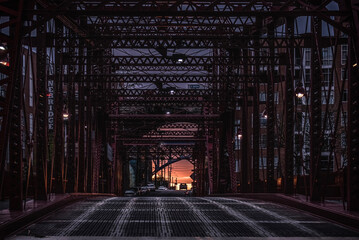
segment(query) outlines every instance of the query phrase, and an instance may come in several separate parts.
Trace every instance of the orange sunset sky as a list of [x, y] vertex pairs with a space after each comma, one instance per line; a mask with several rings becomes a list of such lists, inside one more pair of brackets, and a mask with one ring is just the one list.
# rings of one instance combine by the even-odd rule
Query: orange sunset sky
[[193, 172], [193, 164], [186, 160], [183, 160], [176, 163], [172, 164], [172, 173], [174, 183], [176, 178], [177, 178], [177, 182], [180, 183], [192, 183], [193, 180], [190, 177], [190, 176]]

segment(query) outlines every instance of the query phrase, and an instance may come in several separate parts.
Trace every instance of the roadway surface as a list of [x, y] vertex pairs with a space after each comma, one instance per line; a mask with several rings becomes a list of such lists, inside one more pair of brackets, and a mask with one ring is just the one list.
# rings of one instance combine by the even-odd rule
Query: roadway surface
[[108, 198], [104, 197], [90, 198], [85, 201], [75, 203], [45, 217], [40, 221], [21, 230], [9, 239], [122, 239], [166, 239], [170, 237], [181, 239], [334, 239], [359, 239], [359, 232], [335, 224], [294, 209], [272, 203], [257, 200], [211, 197], [187, 197], [180, 191], [157, 191], [150, 196], [132, 197], [116, 197]]

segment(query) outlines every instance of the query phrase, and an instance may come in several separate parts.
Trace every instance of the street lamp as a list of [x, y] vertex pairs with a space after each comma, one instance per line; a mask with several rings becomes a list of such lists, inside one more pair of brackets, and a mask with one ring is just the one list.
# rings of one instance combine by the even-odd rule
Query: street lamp
[[64, 120], [68, 120], [69, 116], [69, 114], [65, 112], [63, 114], [63, 118]]
[[69, 116], [68, 110], [66, 106], [65, 107], [65, 108], [63, 112], [63, 120], [68, 120]]
[[173, 60], [177, 63], [183, 63], [186, 56], [184, 55], [186, 54], [173, 54], [172, 56]]
[[267, 120], [268, 116], [267, 112], [266, 107], [262, 113], [262, 117], [266, 118]]
[[242, 137], [242, 131], [240, 127], [239, 127], [237, 131], [237, 135], [238, 139], [241, 139]]
[[300, 98], [304, 97], [305, 93], [305, 89], [303, 87], [301, 82], [299, 82], [295, 90], [295, 93], [296, 97]]

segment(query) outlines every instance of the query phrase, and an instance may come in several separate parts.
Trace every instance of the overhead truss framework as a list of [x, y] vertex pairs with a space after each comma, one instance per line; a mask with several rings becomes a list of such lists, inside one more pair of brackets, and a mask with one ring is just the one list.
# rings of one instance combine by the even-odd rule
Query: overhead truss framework
[[[167, 155], [173, 154], [166, 145], [176, 146], [185, 151], [194, 165], [195, 187], [199, 195], [238, 190], [238, 180], [241, 192], [265, 190], [275, 192], [275, 170], [284, 179], [286, 193], [293, 193], [293, 142], [295, 118], [294, 84], [298, 75], [295, 69], [296, 49], [311, 49], [312, 56], [308, 60], [311, 68], [310, 95], [314, 104], [310, 105], [311, 122], [310, 181], [310, 197], [314, 202], [322, 194], [319, 159], [321, 152], [314, 149], [323, 138], [323, 125], [321, 117], [321, 84], [324, 82], [321, 49], [348, 45], [348, 72], [349, 96], [347, 140], [348, 170], [347, 189], [348, 208], [359, 209], [359, 193], [357, 186], [359, 163], [358, 104], [357, 95], [359, 91], [357, 62], [359, 54], [358, 37], [358, 0], [338, 1], [221, 1], [171, 0], [167, 1], [105, 0], [36, 0], [30, 1], [13, 0], [0, 2], [1, 19], [0, 27], [5, 30], [0, 33], [1, 60], [6, 65], [0, 65], [1, 79], [1, 128], [0, 132], [1, 156], [1, 196], [10, 196], [11, 209], [23, 209], [22, 200], [29, 194], [39, 199], [46, 199], [49, 192], [114, 192], [120, 195], [129, 184], [129, 161], [135, 157], [139, 169], [148, 175], [152, 173], [151, 160], [164, 156], [166, 167], [175, 161]], [[269, 116], [267, 130], [267, 177], [264, 188], [259, 186], [259, 121], [255, 120], [250, 124], [250, 112], [259, 119], [259, 110], [265, 102]], [[281, 126], [287, 137], [283, 141], [285, 159], [281, 170], [275, 169], [274, 159], [277, 129], [275, 90], [277, 85], [286, 86], [283, 99], [285, 121]], [[24, 77], [24, 69], [31, 69], [34, 74], [35, 101], [38, 106], [32, 107], [27, 104], [30, 78]], [[234, 142], [238, 141], [239, 129], [234, 123], [241, 119], [241, 130], [240, 180], [236, 175], [236, 158]], [[17, 183], [10, 192], [2, 185], [6, 177]], [[259, 97], [259, 87], [266, 85], [268, 98], [263, 102]], [[31, 64], [29, 58], [22, 58], [25, 50], [36, 56]], [[34, 184], [40, 188], [31, 193], [27, 190]], [[248, 153], [253, 151], [253, 163]], [[250, 134], [253, 126], [253, 145]], [[28, 116], [34, 114], [30, 124]], [[302, 67], [299, 74], [305, 73]], [[29, 171], [24, 172], [22, 165]], [[22, 192], [24, 183], [26, 191]], [[36, 174], [32, 175], [31, 167]]]

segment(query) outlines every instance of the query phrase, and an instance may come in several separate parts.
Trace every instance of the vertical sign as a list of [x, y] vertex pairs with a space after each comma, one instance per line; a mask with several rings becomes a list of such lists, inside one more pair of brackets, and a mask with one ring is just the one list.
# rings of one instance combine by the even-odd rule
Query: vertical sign
[[53, 131], [54, 129], [54, 80], [48, 80], [48, 91], [47, 95], [48, 103], [48, 129], [49, 131]]

